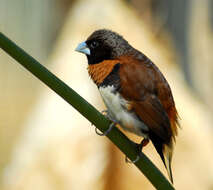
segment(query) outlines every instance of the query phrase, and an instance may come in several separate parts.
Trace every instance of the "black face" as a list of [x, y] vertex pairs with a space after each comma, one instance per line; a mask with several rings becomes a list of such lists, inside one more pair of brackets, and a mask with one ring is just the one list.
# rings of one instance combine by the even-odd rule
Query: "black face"
[[104, 43], [102, 40], [94, 39], [90, 39], [92, 40], [87, 40], [86, 43], [88, 47], [90, 50], [90, 55], [87, 55], [89, 65], [90, 64], [94, 64], [102, 62], [104, 60], [108, 59], [112, 59], [111, 56], [112, 58], [111, 54], [111, 50], [110, 47], [109, 47], [105, 44]]
[[128, 53], [132, 48], [124, 38], [116, 33], [109, 30], [97, 30], [90, 36], [89, 37], [86, 42], [87, 45], [90, 50], [90, 55], [87, 55], [89, 65], [90, 64], [96, 64], [101, 62], [105, 60], [115, 59], [119, 57]]

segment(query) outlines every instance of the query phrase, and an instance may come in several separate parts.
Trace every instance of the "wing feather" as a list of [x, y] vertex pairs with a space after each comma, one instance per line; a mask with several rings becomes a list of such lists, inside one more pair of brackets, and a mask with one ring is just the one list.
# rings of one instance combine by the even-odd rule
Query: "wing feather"
[[146, 61], [144, 62], [126, 57], [121, 60], [122, 62], [120, 70], [120, 77], [121, 87], [120, 92], [124, 98], [131, 102], [131, 108], [137, 115], [147, 126], [147, 127], [165, 143], [170, 143], [171, 139], [175, 137], [171, 125], [169, 115], [171, 108], [175, 107], [172, 95], [171, 90], [166, 80], [156, 66], [150, 61]]

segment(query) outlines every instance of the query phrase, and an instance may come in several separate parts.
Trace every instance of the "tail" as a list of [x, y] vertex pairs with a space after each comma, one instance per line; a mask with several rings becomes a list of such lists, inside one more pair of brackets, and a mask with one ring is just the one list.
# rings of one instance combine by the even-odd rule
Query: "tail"
[[169, 177], [171, 182], [172, 182], [173, 185], [173, 178], [171, 166], [171, 162], [173, 153], [173, 148], [169, 146], [171, 145], [163, 145], [163, 150], [161, 151], [163, 155], [162, 157], [161, 155], [161, 158], [165, 166]]
[[171, 162], [173, 153], [173, 142], [172, 142], [167, 145], [168, 144], [163, 144], [160, 140], [155, 138], [151, 138], [153, 144], [160, 156], [163, 162], [168, 174], [169, 178], [172, 184], [173, 182], [173, 178], [171, 166]]

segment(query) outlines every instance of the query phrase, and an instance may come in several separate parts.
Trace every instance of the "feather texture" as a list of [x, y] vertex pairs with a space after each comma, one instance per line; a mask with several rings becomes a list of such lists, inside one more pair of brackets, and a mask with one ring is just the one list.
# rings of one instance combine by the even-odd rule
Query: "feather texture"
[[131, 111], [135, 112], [138, 117], [148, 126], [149, 130], [149, 137], [154, 145], [162, 160], [166, 168], [171, 181], [173, 182], [172, 172], [171, 167], [171, 163], [173, 151], [173, 144], [175, 140], [175, 137], [177, 134], [178, 117], [171, 91], [171, 90], [166, 80], [158, 69], [151, 61], [144, 60], [133, 59], [132, 57], [124, 57], [120, 59], [122, 63], [119, 75], [120, 75], [121, 89], [120, 94], [126, 99], [131, 102]]

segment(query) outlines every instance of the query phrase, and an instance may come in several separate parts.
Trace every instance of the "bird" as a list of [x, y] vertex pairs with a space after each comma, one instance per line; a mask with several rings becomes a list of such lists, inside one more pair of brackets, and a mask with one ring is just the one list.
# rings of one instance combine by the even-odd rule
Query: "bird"
[[156, 65], [144, 54], [130, 45], [128, 41], [124, 39], [121, 35], [113, 31], [106, 29], [100, 29], [95, 31], [84, 41], [79, 44], [75, 50], [86, 55], [88, 62], [88, 74], [97, 86], [107, 110], [107, 114], [110, 119], [120, 125], [123, 129], [143, 138], [139, 146], [141, 149], [151, 141], [163, 162], [171, 182], [173, 183], [171, 164], [174, 146], [178, 130], [179, 122], [179, 118], [170, 86], [162, 73]]

